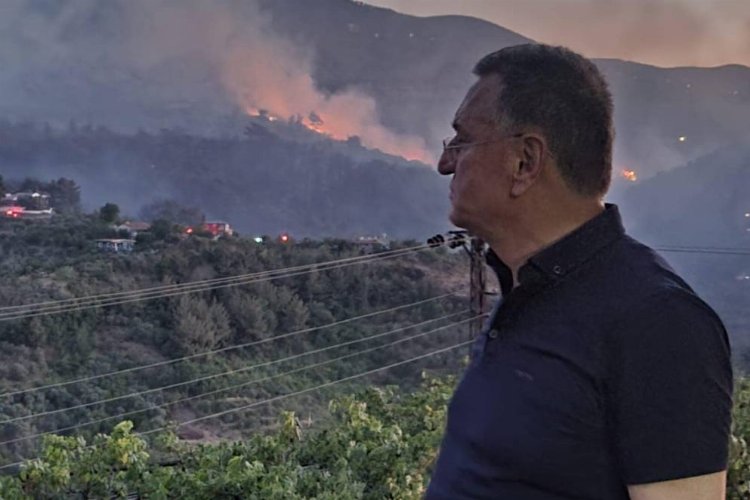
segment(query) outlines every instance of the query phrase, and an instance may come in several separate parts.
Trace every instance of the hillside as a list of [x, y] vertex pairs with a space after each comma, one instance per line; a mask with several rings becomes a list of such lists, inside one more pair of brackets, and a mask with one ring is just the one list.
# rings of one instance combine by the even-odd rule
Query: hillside
[[89, 210], [108, 202], [116, 203], [133, 218], [142, 208], [155, 200], [168, 198], [198, 209], [210, 218], [227, 220], [243, 234], [277, 234], [286, 231], [297, 237], [347, 237], [385, 233], [396, 238], [426, 238], [447, 228], [447, 180], [426, 166], [366, 150], [355, 140], [340, 142], [327, 140], [293, 125], [278, 125], [272, 130], [257, 122], [240, 137], [209, 138], [190, 135], [178, 130], [163, 130], [159, 133], [118, 134], [107, 129], [86, 127], [58, 131], [36, 128], [27, 124], [0, 124], [0, 174], [6, 179], [66, 177], [78, 180], [82, 187], [84, 207]]
[[[273, 242], [259, 244], [249, 238], [210, 239], [198, 237], [184, 238], [177, 230], [137, 242], [135, 253], [122, 255], [99, 252], [93, 240], [113, 236], [113, 230], [95, 215], [67, 215], [44, 221], [0, 219], [0, 272], [0, 302], [5, 308], [0, 315], [0, 465], [36, 452], [40, 438], [27, 436], [59, 429], [89, 436], [116, 423], [111, 416], [125, 414], [141, 431], [243, 405], [247, 402], [343, 376], [466, 339], [463, 326], [439, 330], [427, 336], [420, 333], [461, 320], [468, 303], [461, 290], [454, 296], [439, 297], [464, 286], [465, 264], [462, 254], [447, 253], [442, 249], [424, 249], [373, 261], [351, 240]], [[268, 409], [261, 408], [252, 419], [217, 419], [184, 428], [185, 436], [205, 440], [243, 435], [272, 425]], [[421, 368], [452, 369], [465, 351], [436, 361], [424, 360], [372, 378], [371, 382], [414, 386]], [[8, 307], [93, 296], [99, 297], [88, 305], [9, 311]], [[155, 287], [161, 291], [140, 301], [132, 294], [105, 307], [92, 307], [109, 301], [100, 295]], [[324, 400], [313, 394], [294, 403], [314, 417], [320, 414]], [[292, 268], [300, 270], [295, 274], [252, 279], [257, 273]], [[313, 263], [365, 258], [344, 266], [312, 268]], [[206, 281], [236, 276], [245, 277], [220, 286], [205, 286]], [[414, 247], [416, 242], [392, 242], [391, 250]], [[186, 289], [175, 285], [195, 282], [205, 285]], [[368, 314], [362, 322], [349, 319]], [[156, 367], [132, 369], [156, 363]], [[45, 390], [32, 388], [54, 384]], [[460, 277], [449, 284], [448, 276]]]
[[622, 204], [626, 206], [628, 218], [632, 224], [632, 229], [645, 239], [667, 245], [695, 245], [699, 243], [710, 246], [741, 247], [750, 247], [750, 219], [744, 215], [750, 212], [750, 199], [747, 192], [750, 185], [750, 149], [748, 145], [737, 144], [732, 147], [723, 148], [689, 162], [685, 166], [661, 173], [634, 186], [621, 194]]

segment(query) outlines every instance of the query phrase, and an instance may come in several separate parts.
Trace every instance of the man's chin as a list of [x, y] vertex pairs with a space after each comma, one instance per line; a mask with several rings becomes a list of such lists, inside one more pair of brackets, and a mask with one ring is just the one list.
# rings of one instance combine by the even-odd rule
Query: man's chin
[[462, 217], [462, 214], [453, 209], [450, 214], [449, 217], [450, 222], [457, 227], [471, 232], [470, 228], [471, 224], [467, 221], [465, 217]]

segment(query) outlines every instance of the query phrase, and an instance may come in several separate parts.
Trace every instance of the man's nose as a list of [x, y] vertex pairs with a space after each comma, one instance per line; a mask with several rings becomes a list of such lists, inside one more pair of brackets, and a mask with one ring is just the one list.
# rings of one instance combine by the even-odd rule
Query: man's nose
[[449, 175], [454, 173], [455, 162], [453, 156], [450, 151], [443, 151], [438, 161], [437, 169], [440, 174], [445, 175]]

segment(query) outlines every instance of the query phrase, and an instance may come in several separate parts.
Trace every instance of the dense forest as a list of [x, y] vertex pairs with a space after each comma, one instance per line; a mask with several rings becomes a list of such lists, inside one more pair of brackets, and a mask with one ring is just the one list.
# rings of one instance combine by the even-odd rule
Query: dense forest
[[[4, 307], [0, 320], [0, 452], [3, 464], [36, 455], [40, 442], [38, 434], [63, 429], [65, 434], [88, 436], [113, 428], [112, 415], [126, 414], [140, 432], [165, 426], [174, 420], [187, 420], [353, 374], [466, 340], [466, 325], [447, 327], [466, 318], [467, 262], [463, 255], [443, 248], [428, 248], [415, 241], [390, 241], [390, 249], [379, 248], [389, 258], [375, 259], [353, 240], [264, 239], [225, 237], [217, 240], [198, 234], [188, 237], [178, 222], [155, 220], [149, 233], [138, 235], [133, 253], [116, 254], [97, 251], [95, 239], [119, 237], [110, 220], [117, 211], [109, 204], [91, 214], [74, 207], [48, 221], [0, 219], [0, 302]], [[191, 293], [158, 294], [150, 300], [125, 301], [105, 307], [74, 307], [61, 311], [9, 314], [7, 308], [154, 287], [164, 287], [291, 268], [308, 270], [294, 274], [241, 280], [222, 287], [194, 289]], [[250, 416], [232, 414], [179, 429], [180, 436], [201, 440], [243, 436], [276, 424], [274, 408], [259, 408]], [[421, 369], [430, 368], [444, 374], [457, 372], [464, 350], [411, 363], [369, 378], [367, 383], [396, 384], [406, 389], [418, 386]], [[290, 402], [292, 409], [301, 409], [308, 420], [326, 419], [325, 408], [330, 392], [314, 392]], [[50, 184], [68, 187], [61, 191], [75, 202], [76, 184], [63, 179]], [[122, 370], [120, 374], [69, 384], [64, 382]], [[334, 261], [347, 264], [309, 269], [310, 264]], [[127, 369], [157, 363], [156, 368], [133, 371]], [[347, 320], [366, 314], [362, 321]], [[24, 390], [53, 384], [42, 390]], [[171, 364], [173, 358], [187, 358]]]

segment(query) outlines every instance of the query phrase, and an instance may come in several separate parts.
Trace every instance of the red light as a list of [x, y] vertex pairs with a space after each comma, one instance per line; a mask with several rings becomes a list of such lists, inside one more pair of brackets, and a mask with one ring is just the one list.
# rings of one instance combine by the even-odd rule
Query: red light
[[192, 234], [193, 232], [193, 228], [190, 228], [190, 227], [186, 229], [186, 233], [188, 234]]
[[281, 236], [281, 241], [283, 242], [287, 242], [289, 240], [289, 236], [285, 234]]

